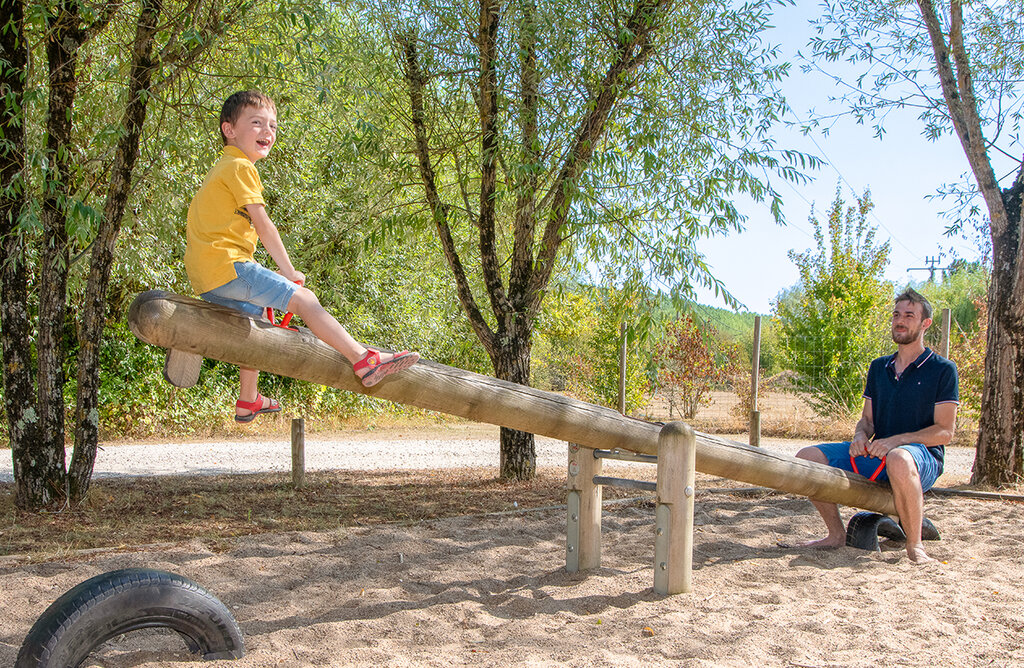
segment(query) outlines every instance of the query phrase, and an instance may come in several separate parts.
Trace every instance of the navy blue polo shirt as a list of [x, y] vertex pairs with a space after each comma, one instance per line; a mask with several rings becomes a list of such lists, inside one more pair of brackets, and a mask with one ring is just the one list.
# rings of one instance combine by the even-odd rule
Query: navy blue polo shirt
[[[897, 377], [895, 369], [896, 353], [875, 359], [869, 367], [864, 396], [871, 399], [875, 438], [883, 438], [904, 433], [914, 432], [934, 425], [934, 408], [939, 403], [959, 403], [957, 367], [954, 363], [925, 348], [924, 352]], [[930, 446], [929, 450], [941, 464], [944, 459], [944, 446]]]

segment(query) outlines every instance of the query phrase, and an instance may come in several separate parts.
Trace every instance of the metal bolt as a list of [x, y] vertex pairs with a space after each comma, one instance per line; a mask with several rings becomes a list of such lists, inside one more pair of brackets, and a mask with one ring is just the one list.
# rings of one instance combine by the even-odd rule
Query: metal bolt
[[570, 545], [567, 548], [567, 552], [571, 553], [574, 552], [574, 546]]
[[664, 535], [664, 530], [661, 526], [656, 529], [656, 533], [659, 537], [660, 536]]
[[664, 571], [667, 570], [667, 566], [666, 562], [661, 562], [659, 565], [660, 569]]
[[572, 514], [571, 516], [571, 520], [574, 522], [578, 521], [578, 517], [576, 514]]
[[693, 486], [686, 486], [684, 490], [684, 492], [685, 496], [689, 497], [693, 496], [694, 492], [694, 490]]

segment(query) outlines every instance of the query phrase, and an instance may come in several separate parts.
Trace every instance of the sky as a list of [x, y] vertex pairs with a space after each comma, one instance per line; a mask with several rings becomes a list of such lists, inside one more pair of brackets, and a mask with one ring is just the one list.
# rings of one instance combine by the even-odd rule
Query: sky
[[[806, 186], [780, 181], [776, 186], [783, 198], [786, 227], [777, 226], [765, 205], [739, 203], [747, 218], [744, 231], [705, 241], [699, 247], [710, 263], [713, 273], [748, 311], [770, 314], [773, 301], [781, 291], [798, 283], [798, 271], [788, 256], [789, 250], [803, 251], [815, 248], [812, 224], [808, 221], [813, 208], [819, 221], [826, 216], [839, 186], [847, 206], [868, 189], [875, 207], [867, 220], [877, 229], [876, 242], [891, 242], [890, 262], [885, 277], [901, 287], [911, 280], [926, 280], [929, 272], [907, 270], [927, 266], [927, 259], [942, 256], [939, 266], [947, 266], [953, 258], [950, 251], [968, 260], [977, 259], [980, 253], [970, 241], [943, 235], [949, 223], [941, 214], [952, 207], [952, 202], [929, 198], [941, 184], [955, 181], [970, 168], [957, 138], [949, 134], [934, 142], [921, 135], [923, 125], [911, 110], [893, 112], [886, 123], [886, 134], [879, 140], [870, 125], [859, 125], [850, 117], [843, 118], [824, 136], [805, 137], [795, 130], [780, 127], [776, 135], [780, 147], [798, 149], [822, 158], [829, 164], [810, 173], [814, 180]], [[793, 64], [790, 78], [781, 85], [793, 113], [803, 120], [811, 108], [828, 107], [828, 95], [838, 91], [831, 80], [819, 74], [801, 73], [795, 51], [807, 52], [808, 16], [816, 12], [817, 4], [801, 0], [800, 7], [785, 8], [777, 13], [769, 40], [782, 46], [782, 57]], [[710, 290], [699, 289], [697, 302], [722, 307], [726, 304]]]

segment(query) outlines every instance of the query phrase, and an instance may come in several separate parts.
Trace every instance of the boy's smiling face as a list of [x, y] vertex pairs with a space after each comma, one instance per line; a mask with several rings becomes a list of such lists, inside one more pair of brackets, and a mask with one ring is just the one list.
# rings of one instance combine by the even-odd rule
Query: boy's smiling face
[[241, 150], [252, 163], [268, 155], [276, 139], [277, 125], [276, 112], [271, 108], [246, 106], [240, 111], [236, 122], [223, 122], [221, 128], [227, 143]]

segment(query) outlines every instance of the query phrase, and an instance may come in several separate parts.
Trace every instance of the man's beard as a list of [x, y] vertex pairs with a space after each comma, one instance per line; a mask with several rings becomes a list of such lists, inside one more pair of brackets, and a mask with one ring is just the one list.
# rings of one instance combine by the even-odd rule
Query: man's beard
[[895, 344], [909, 344], [914, 342], [919, 336], [922, 330], [918, 329], [909, 329], [899, 332], [893, 329], [891, 335]]

